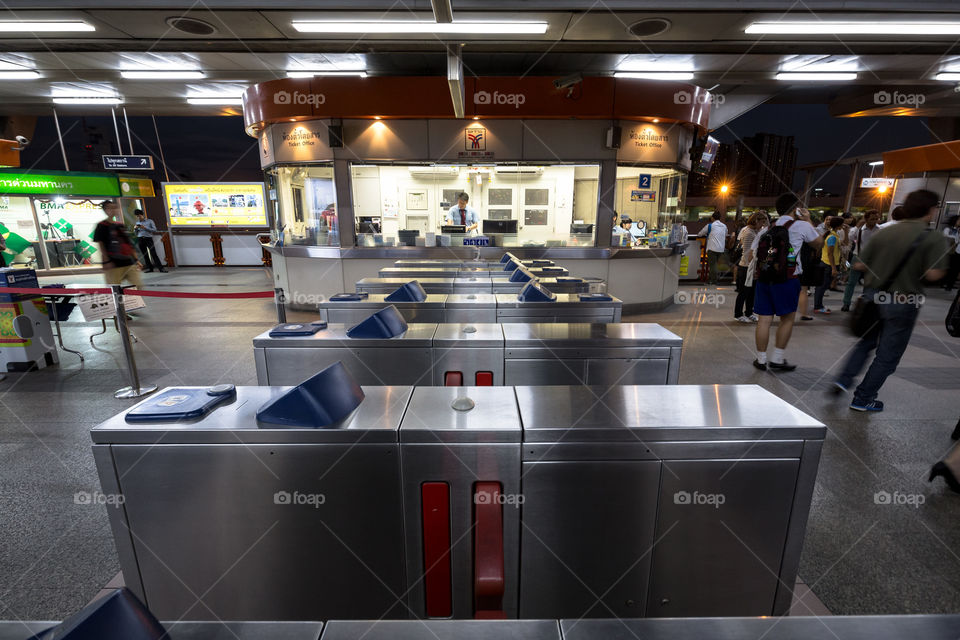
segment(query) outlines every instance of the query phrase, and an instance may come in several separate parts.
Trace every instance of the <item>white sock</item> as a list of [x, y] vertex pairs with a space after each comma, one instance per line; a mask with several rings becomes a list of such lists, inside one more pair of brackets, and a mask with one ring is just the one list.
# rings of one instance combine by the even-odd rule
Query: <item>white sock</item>
[[784, 362], [784, 350], [779, 348], [775, 348], [773, 354], [771, 358], [771, 362], [781, 364]]
[[757, 356], [757, 361], [761, 364], [766, 364], [767, 360], [767, 355], [766, 351], [758, 351]]

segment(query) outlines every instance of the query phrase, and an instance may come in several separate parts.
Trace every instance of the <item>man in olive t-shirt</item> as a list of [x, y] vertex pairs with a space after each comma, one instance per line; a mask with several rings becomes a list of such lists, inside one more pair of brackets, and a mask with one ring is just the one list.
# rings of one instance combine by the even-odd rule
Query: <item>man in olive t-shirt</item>
[[[909, 193], [904, 203], [904, 216], [897, 224], [877, 232], [863, 252], [854, 268], [865, 273], [864, 297], [871, 297], [877, 304], [879, 320], [856, 344], [839, 376], [833, 383], [834, 393], [846, 392], [862, 369], [871, 351], [876, 350], [875, 358], [854, 393], [850, 408], [859, 411], [882, 411], [885, 405], [875, 398], [888, 376], [894, 373], [907, 346], [923, 300], [923, 281], [937, 281], [946, 273], [947, 245], [943, 236], [929, 231], [928, 224], [938, 210], [939, 196], [925, 189]], [[910, 251], [903, 268], [898, 268]]]

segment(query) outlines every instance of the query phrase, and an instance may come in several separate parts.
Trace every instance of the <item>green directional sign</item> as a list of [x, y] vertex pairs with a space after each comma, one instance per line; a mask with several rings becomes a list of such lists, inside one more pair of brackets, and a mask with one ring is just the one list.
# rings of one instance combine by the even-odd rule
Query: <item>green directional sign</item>
[[71, 172], [40, 170], [0, 169], [0, 195], [52, 195], [98, 197], [119, 197], [121, 193], [119, 182], [115, 175], [103, 173]]

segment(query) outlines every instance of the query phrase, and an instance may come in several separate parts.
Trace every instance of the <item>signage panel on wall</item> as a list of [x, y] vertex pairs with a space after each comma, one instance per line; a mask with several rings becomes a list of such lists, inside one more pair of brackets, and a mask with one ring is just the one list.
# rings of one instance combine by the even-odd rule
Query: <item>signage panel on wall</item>
[[119, 179], [122, 197], [156, 197], [153, 181], [148, 178], [140, 178], [120, 176]]
[[[648, 124], [650, 123], [636, 123], [624, 127], [621, 146], [617, 152], [617, 160], [624, 162], [668, 164], [676, 164], [689, 168], [690, 162], [688, 150], [690, 146], [691, 135], [689, 131], [679, 126]], [[640, 180], [644, 179], [645, 174], [640, 176]], [[639, 188], [644, 188], [642, 184], [638, 183]]]
[[486, 129], [482, 127], [472, 126], [465, 129], [464, 135], [465, 137], [465, 151], [481, 151], [486, 150]]
[[108, 170], [154, 170], [153, 157], [149, 155], [102, 155], [103, 167]]
[[652, 203], [656, 201], [656, 191], [650, 191], [632, 190], [631, 193], [631, 198], [630, 198], [632, 202], [643, 202]]
[[304, 162], [333, 159], [333, 152], [329, 145], [328, 125], [323, 121], [314, 120], [301, 122], [281, 123], [273, 125], [260, 135], [260, 152], [261, 166], [282, 162]]
[[652, 185], [652, 174], [639, 174], [638, 179], [638, 189], [650, 189]]
[[17, 169], [13, 170], [0, 170], [0, 194], [49, 195], [105, 197], [117, 197], [121, 195], [118, 179], [115, 175], [103, 173], [48, 171], [24, 171]]
[[874, 188], [882, 186], [892, 188], [894, 185], [895, 179], [891, 178], [877, 177], [864, 177], [861, 181], [860, 188]]
[[189, 228], [221, 226], [250, 227], [260, 227], [268, 224], [264, 198], [264, 185], [260, 183], [166, 183], [162, 185], [171, 228]]

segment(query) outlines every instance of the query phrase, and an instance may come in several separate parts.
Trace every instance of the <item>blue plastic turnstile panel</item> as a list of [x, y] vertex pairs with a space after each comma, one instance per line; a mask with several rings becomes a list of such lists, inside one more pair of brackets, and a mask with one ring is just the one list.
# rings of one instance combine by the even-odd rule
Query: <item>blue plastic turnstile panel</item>
[[124, 418], [128, 422], [162, 421], [166, 422], [184, 419], [193, 419], [205, 416], [220, 404], [231, 401], [236, 397], [235, 387], [231, 383], [208, 388], [173, 388], [167, 389], [130, 410]]
[[358, 407], [365, 397], [361, 388], [342, 364], [338, 361], [261, 407], [257, 414], [258, 423], [265, 427], [308, 428], [320, 428], [329, 426], [346, 417]]
[[278, 325], [268, 333], [270, 337], [279, 337], [306, 336], [313, 335], [327, 327], [326, 321], [317, 321], [309, 323], [291, 323]]

